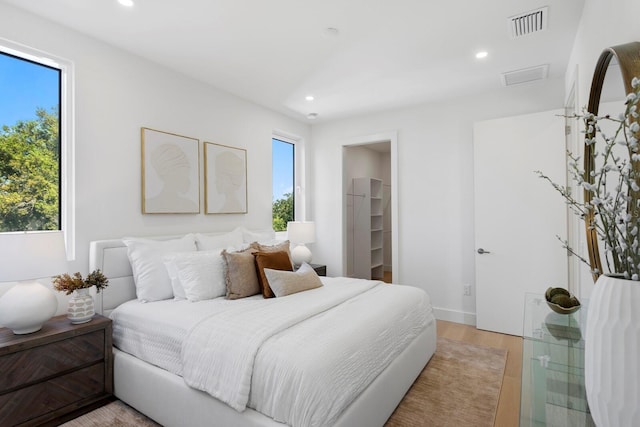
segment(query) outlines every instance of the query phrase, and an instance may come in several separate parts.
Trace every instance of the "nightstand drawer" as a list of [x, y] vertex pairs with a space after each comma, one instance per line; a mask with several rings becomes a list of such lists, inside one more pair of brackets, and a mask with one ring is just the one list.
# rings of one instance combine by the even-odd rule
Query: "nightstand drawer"
[[40, 416], [47, 414], [69, 405], [80, 405], [83, 400], [92, 399], [104, 392], [104, 383], [105, 367], [103, 362], [95, 365], [43, 382], [26, 387], [13, 392], [0, 395], [0, 426], [13, 426], [34, 420]]
[[26, 384], [44, 379], [50, 376], [62, 373], [68, 370], [91, 364], [104, 359], [105, 349], [105, 341], [104, 330], [99, 330], [90, 333], [77, 336], [56, 342], [6, 355], [0, 358], [0, 394], [10, 391]]

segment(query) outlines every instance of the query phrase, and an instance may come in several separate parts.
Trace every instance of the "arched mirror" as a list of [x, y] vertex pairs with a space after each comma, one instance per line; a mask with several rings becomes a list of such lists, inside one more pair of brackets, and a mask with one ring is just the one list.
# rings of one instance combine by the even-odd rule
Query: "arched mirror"
[[[595, 115], [603, 116], [609, 114], [613, 117], [617, 117], [625, 108], [624, 104], [627, 94], [632, 92], [631, 82], [634, 77], [640, 77], [640, 42], [633, 42], [608, 48], [603, 51], [598, 60], [592, 82], [588, 106], [587, 110]], [[597, 231], [589, 225], [594, 223], [595, 212], [591, 209], [585, 218], [586, 232], [589, 260], [592, 267], [594, 282], [602, 272], [604, 272], [599, 248]], [[595, 150], [595, 145], [585, 144], [584, 159], [585, 180], [593, 184], [592, 172], [599, 170], [598, 159], [594, 154]], [[584, 202], [590, 202], [593, 196], [590, 191], [584, 190]], [[615, 126], [614, 122], [607, 124], [601, 120], [598, 125], [605, 126]], [[593, 138], [595, 133], [587, 133], [586, 138]], [[634, 164], [634, 168], [640, 172], [640, 165]], [[610, 133], [611, 129], [602, 129], [605, 134]]]

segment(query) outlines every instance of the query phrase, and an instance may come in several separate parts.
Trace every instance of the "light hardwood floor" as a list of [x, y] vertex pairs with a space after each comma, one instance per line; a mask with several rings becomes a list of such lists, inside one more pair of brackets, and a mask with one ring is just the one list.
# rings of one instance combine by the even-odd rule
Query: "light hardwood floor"
[[472, 326], [437, 320], [437, 336], [490, 347], [506, 349], [508, 353], [506, 366], [494, 427], [517, 427], [519, 423], [520, 397], [522, 361], [522, 347], [523, 341], [522, 337], [508, 335], [480, 330]]

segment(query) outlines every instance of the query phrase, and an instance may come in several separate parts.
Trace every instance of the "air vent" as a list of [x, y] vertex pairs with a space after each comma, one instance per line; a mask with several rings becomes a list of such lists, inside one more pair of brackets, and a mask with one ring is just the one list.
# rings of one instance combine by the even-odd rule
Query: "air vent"
[[517, 15], [508, 18], [508, 24], [510, 33], [513, 38], [521, 37], [530, 34], [543, 31], [547, 29], [548, 13], [548, 7], [545, 6], [541, 8]]
[[514, 71], [503, 73], [501, 75], [502, 84], [505, 86], [510, 86], [545, 79], [547, 78], [549, 65], [547, 64]]

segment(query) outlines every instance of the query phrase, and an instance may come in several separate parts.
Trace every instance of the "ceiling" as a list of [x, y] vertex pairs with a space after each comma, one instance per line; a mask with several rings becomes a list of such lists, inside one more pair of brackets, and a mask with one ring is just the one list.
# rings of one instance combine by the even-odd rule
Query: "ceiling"
[[[307, 114], [318, 113], [317, 121], [333, 120], [368, 113], [439, 101], [445, 99], [501, 89], [501, 73], [549, 64], [548, 78], [563, 78], [585, 0], [446, 0], [321, 0], [135, 0], [134, 7], [124, 7], [114, 0], [0, 0], [86, 34], [301, 121], [309, 121]], [[513, 39], [508, 28], [508, 17], [548, 5], [548, 28], [544, 31]], [[487, 50], [488, 56], [480, 61], [474, 57], [478, 50]], [[305, 100], [306, 95], [314, 95], [314, 101]]]

